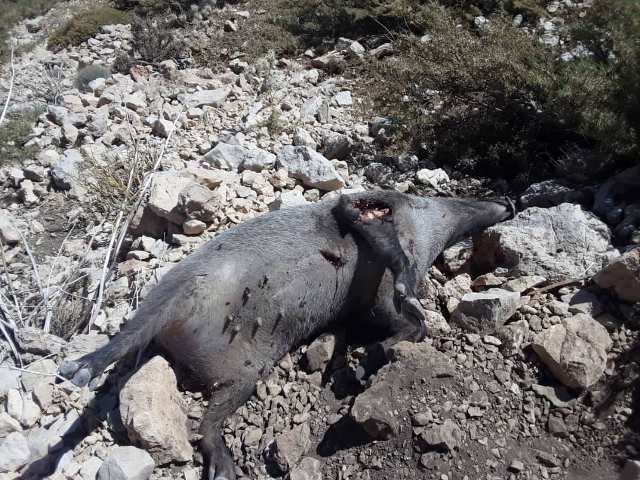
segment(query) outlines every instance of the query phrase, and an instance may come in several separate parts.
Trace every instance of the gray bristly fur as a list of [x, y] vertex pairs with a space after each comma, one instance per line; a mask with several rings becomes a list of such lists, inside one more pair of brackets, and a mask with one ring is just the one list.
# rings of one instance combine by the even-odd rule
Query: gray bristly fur
[[[223, 443], [220, 431], [223, 420], [250, 397], [257, 381], [267, 375], [276, 362], [293, 348], [326, 328], [331, 322], [346, 321], [350, 316], [377, 309], [378, 317], [396, 315], [387, 304], [398, 291], [399, 278], [409, 284], [409, 294], [395, 302], [400, 317], [413, 317], [398, 330], [414, 329], [420, 318], [419, 305], [412, 304], [415, 286], [405, 278], [422, 278], [438, 255], [448, 246], [473, 232], [510, 218], [512, 206], [507, 202], [418, 197], [395, 192], [375, 191], [330, 199], [318, 203], [266, 213], [222, 233], [175, 266], [148, 295], [134, 316], [106, 346], [77, 360], [62, 364], [60, 374], [83, 386], [126, 354], [155, 340], [169, 352], [176, 362], [194, 372], [209, 388], [210, 406], [201, 426], [203, 455], [209, 460], [208, 475], [210, 480], [224, 478], [235, 479], [231, 457]], [[384, 230], [358, 229], [345, 213], [347, 202], [365, 198], [391, 206], [393, 228]], [[409, 267], [392, 269], [389, 259], [405, 255]], [[393, 271], [395, 287], [387, 290], [388, 268]]]

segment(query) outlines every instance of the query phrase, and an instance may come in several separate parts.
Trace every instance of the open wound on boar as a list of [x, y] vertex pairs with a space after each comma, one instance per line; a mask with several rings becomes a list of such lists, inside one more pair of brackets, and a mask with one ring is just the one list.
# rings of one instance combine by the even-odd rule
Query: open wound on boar
[[357, 221], [361, 223], [368, 223], [376, 219], [383, 221], [385, 220], [389, 220], [392, 215], [392, 208], [387, 204], [377, 200], [365, 199], [361, 199], [354, 202], [353, 206], [360, 211], [360, 215]]

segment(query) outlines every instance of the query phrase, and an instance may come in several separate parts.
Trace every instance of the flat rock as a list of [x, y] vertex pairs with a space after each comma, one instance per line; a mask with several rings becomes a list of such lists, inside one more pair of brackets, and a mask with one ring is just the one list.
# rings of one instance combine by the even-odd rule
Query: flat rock
[[180, 97], [179, 95], [179, 100], [189, 108], [199, 108], [205, 106], [219, 107], [223, 106], [230, 93], [229, 88], [218, 88], [220, 89], [207, 90], [203, 90]]
[[612, 345], [612, 341], [606, 329], [589, 315], [579, 314], [568, 318], [563, 319], [561, 323], [553, 326], [537, 335], [532, 342], [532, 347], [542, 361], [559, 381], [571, 388], [584, 389], [596, 383], [602, 375], [606, 367], [607, 352]]
[[451, 320], [454, 323], [469, 331], [476, 332], [489, 332], [494, 331], [502, 327], [505, 323], [515, 312], [520, 304], [520, 294], [516, 292], [512, 292], [502, 289], [493, 288], [483, 292], [474, 292], [465, 294], [460, 301], [452, 315]]
[[556, 180], [548, 180], [542, 182], [530, 185], [520, 196], [518, 200], [521, 209], [532, 207], [550, 208], [565, 203], [577, 203], [585, 200], [585, 193], [575, 190], [562, 184]]
[[506, 290], [521, 293], [529, 289], [537, 286], [545, 282], [547, 279], [541, 276], [533, 275], [531, 276], [525, 276], [519, 277], [509, 280], [501, 287]]
[[0, 443], [0, 452], [3, 452], [0, 456], [0, 473], [12, 472], [27, 464], [30, 458], [29, 445], [24, 435], [19, 432], [12, 432]]
[[45, 333], [42, 329], [30, 327], [24, 327], [16, 331], [16, 341], [21, 350], [32, 354], [41, 355], [59, 354], [67, 343], [65, 340], [52, 334]]
[[157, 355], [140, 368], [127, 382], [120, 392], [120, 414], [130, 440], [144, 447], [158, 464], [165, 464], [173, 461], [184, 462], [192, 459], [193, 449], [189, 441], [189, 437], [185, 407], [178, 391], [176, 377], [166, 360]]
[[23, 372], [21, 378], [22, 385], [26, 391], [34, 390], [37, 386], [45, 384], [51, 385], [56, 381], [54, 376], [58, 371], [58, 366], [51, 358], [45, 358], [37, 361], [32, 364], [28, 367], [29, 372]]
[[277, 165], [287, 169], [291, 177], [301, 180], [305, 186], [325, 191], [331, 191], [340, 189], [345, 186], [345, 182], [333, 165], [326, 157], [308, 147], [284, 146], [277, 158]]
[[483, 232], [476, 243], [474, 262], [479, 270], [487, 272], [499, 267], [505, 267], [511, 276], [536, 275], [544, 277], [553, 282], [571, 278], [580, 278], [587, 274], [596, 272], [608, 263], [613, 254], [610, 248], [610, 233], [608, 227], [600, 220], [577, 205], [565, 203], [555, 207], [546, 209], [533, 207], [521, 212], [513, 219], [491, 227]]
[[601, 287], [607, 289], [611, 289], [620, 299], [630, 302], [640, 302], [640, 248], [634, 248], [621, 256], [614, 260], [602, 270], [594, 277], [594, 281]]
[[276, 163], [276, 155], [258, 148], [249, 149], [239, 145], [234, 145], [222, 142], [221, 141], [218, 145], [204, 156], [203, 160], [218, 168], [237, 171], [250, 170], [258, 172], [271, 167]]
[[109, 338], [107, 335], [94, 333], [84, 334], [75, 335], [65, 347], [63, 351], [66, 360], [76, 360], [84, 355], [95, 351], [105, 345], [109, 342]]
[[130, 446], [116, 446], [110, 450], [108, 455], [98, 471], [97, 476], [98, 480], [145, 480], [149, 479], [153, 470], [155, 465], [153, 460], [149, 454], [143, 450]]

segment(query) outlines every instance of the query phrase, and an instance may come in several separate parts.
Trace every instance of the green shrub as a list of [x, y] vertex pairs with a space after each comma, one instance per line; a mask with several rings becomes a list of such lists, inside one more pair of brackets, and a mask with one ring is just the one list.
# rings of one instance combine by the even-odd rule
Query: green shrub
[[25, 164], [27, 160], [33, 159], [37, 152], [37, 147], [31, 147], [25, 148], [24, 146], [40, 113], [39, 109], [30, 109], [7, 115], [2, 125], [0, 125], [0, 167], [19, 164]]
[[[326, 38], [336, 38], [340, 36], [351, 37], [365, 35], [387, 34], [408, 29], [414, 33], [424, 33], [424, 24], [418, 19], [430, 2], [427, 0], [280, 0], [276, 10], [280, 13], [277, 22], [299, 36], [308, 44], [314, 45], [319, 44]], [[545, 12], [545, 0], [441, 0], [437, 3], [471, 22], [475, 16], [482, 15], [506, 14], [510, 15], [521, 14], [525, 23], [534, 24]]]
[[82, 91], [86, 91], [89, 90], [89, 83], [99, 78], [108, 79], [111, 75], [110, 69], [102, 65], [96, 64], [88, 65], [78, 70], [75, 82], [77, 88]]
[[188, 13], [191, 4], [198, 4], [198, 0], [115, 0], [115, 7], [121, 10], [134, 10], [137, 14], [142, 16], [147, 15], [163, 14], [169, 11], [171, 11], [177, 14]]
[[[624, 162], [638, 153], [638, 87], [640, 80], [638, 53], [637, 6], [622, 0], [613, 1], [624, 6], [625, 18], [612, 15], [600, 35], [589, 29], [590, 18], [584, 19], [581, 29], [593, 32], [593, 41], [598, 43], [605, 32], [615, 31], [611, 38], [617, 38], [601, 57], [565, 62], [521, 29], [513, 28], [510, 17], [500, 15], [490, 16], [490, 28], [481, 33], [460, 25], [453, 10], [436, 4], [425, 6], [416, 17], [433, 39], [425, 44], [412, 34], [399, 34], [395, 40], [397, 55], [370, 66], [363, 92], [372, 97], [376, 113], [382, 111], [394, 119], [404, 140], [432, 161], [478, 175], [522, 180], [523, 186], [531, 181], [555, 175], [570, 174], [580, 181], [604, 172], [615, 162]], [[592, 156], [576, 155], [582, 149], [599, 152]], [[618, 60], [610, 60], [612, 51]]]
[[9, 58], [11, 47], [8, 42], [10, 29], [20, 21], [27, 18], [31, 18], [45, 13], [60, 0], [9, 0], [2, 3], [2, 8], [0, 8], [0, 62], [4, 62]]
[[130, 20], [129, 14], [113, 8], [103, 6], [81, 12], [77, 14], [63, 26], [53, 32], [50, 36], [48, 42], [48, 48], [55, 51], [60, 50], [66, 47], [78, 45], [96, 35], [102, 26], [114, 24], [128, 24]]
[[175, 29], [174, 21], [170, 15], [142, 16], [135, 15], [132, 25], [132, 43], [139, 60], [146, 63], [158, 63], [165, 60], [179, 58], [187, 47], [184, 41], [180, 38]]

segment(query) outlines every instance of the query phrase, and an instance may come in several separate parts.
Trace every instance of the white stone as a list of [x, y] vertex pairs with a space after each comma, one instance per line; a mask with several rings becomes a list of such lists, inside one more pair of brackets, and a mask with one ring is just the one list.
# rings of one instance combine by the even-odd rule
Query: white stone
[[340, 189], [345, 186], [345, 182], [336, 170], [332, 163], [324, 156], [307, 147], [284, 146], [278, 157], [278, 166], [283, 167], [287, 169], [291, 177], [301, 180], [306, 187], [317, 188], [323, 191], [331, 191]]
[[145, 480], [149, 479], [153, 470], [155, 465], [153, 460], [149, 454], [143, 450], [130, 446], [117, 446], [112, 448], [100, 468], [97, 475], [98, 480]]

